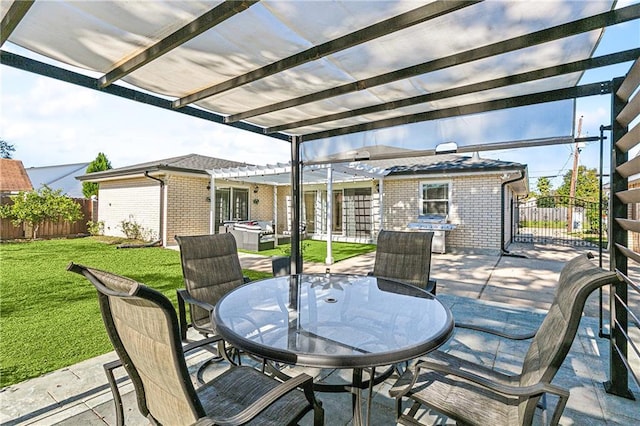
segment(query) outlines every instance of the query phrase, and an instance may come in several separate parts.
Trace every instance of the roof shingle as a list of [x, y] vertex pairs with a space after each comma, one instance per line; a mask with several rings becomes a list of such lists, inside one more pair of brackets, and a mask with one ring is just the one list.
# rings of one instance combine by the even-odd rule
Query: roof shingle
[[33, 189], [32, 184], [27, 174], [21, 161], [20, 160], [4, 159], [0, 159], [0, 192], [6, 193], [8, 192], [29, 191]]

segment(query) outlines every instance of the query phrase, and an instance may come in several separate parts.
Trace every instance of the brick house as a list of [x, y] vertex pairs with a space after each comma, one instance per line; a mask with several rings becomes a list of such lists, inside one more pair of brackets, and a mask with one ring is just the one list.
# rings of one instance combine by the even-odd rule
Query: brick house
[[[307, 238], [327, 240], [327, 228], [332, 227], [332, 241], [374, 242], [379, 229], [405, 230], [422, 215], [443, 214], [456, 228], [445, 233], [447, 251], [499, 252], [507, 247], [512, 238], [513, 200], [528, 193], [527, 166], [517, 163], [450, 154], [412, 158], [366, 161], [357, 163], [332, 165], [331, 189], [328, 188], [327, 166], [303, 166], [303, 186], [301, 192], [302, 217]], [[210, 171], [214, 180], [226, 178], [255, 183], [262, 182], [273, 187], [273, 191], [266, 191], [268, 208], [262, 212], [265, 216], [271, 208], [278, 233], [288, 233], [291, 227], [290, 208], [291, 203], [290, 168], [286, 165], [257, 166], [215, 170]], [[263, 190], [260, 190], [259, 204], [263, 202]], [[329, 208], [332, 212], [331, 221], [327, 221]], [[331, 200], [326, 196], [332, 192]], [[273, 196], [272, 204], [268, 199]]]
[[[367, 168], [372, 171], [370, 178], [364, 181], [346, 181], [334, 184], [332, 189], [333, 195], [333, 241], [373, 242], [379, 229], [406, 230], [423, 216], [441, 215], [456, 228], [445, 233], [447, 251], [485, 252], [494, 253], [505, 249], [511, 240], [512, 221], [516, 213], [511, 211], [513, 199], [528, 194], [528, 181], [526, 165], [510, 162], [449, 154], [433, 156], [387, 160], [366, 161], [358, 166], [358, 173]], [[304, 185], [302, 193], [303, 217], [307, 225], [307, 235], [313, 238], [326, 239], [326, 224], [321, 222], [326, 219], [327, 189], [324, 183]]]
[[[329, 225], [333, 241], [372, 242], [380, 229], [405, 230], [422, 215], [443, 214], [456, 229], [446, 232], [447, 251], [469, 251], [498, 252], [509, 244], [513, 212], [509, 211], [513, 198], [528, 193], [526, 167], [522, 164], [449, 154], [425, 157], [374, 161], [303, 168], [302, 211], [307, 238], [326, 240]], [[122, 235], [122, 221], [135, 221], [166, 246], [175, 244], [173, 236], [177, 234], [191, 235], [222, 232], [225, 221], [269, 221], [277, 234], [288, 234], [291, 229], [290, 165], [256, 166], [192, 154], [184, 156], [84, 175], [78, 179], [99, 182], [99, 219], [104, 222], [106, 235]], [[330, 222], [327, 213], [329, 207], [332, 213]]]
[[[161, 240], [164, 246], [176, 244], [172, 236], [177, 234], [190, 235], [210, 233], [210, 176], [206, 170], [211, 168], [242, 166], [247, 164], [194, 154], [176, 157], [93, 173], [78, 176], [79, 181], [89, 181], [99, 183], [98, 204], [98, 219], [104, 223], [105, 235], [124, 236], [123, 222], [134, 224], [142, 229], [149, 240]], [[249, 184], [238, 184], [234, 195], [239, 198], [240, 193], [249, 194]]]
[[453, 155], [440, 155], [413, 159], [405, 165], [390, 166], [384, 180], [383, 220], [381, 225], [386, 229], [403, 230], [421, 214], [446, 214], [448, 222], [455, 225], [455, 229], [446, 232], [447, 250], [495, 252], [506, 248], [511, 240], [512, 221], [516, 213], [511, 211], [512, 201], [518, 196], [525, 196], [528, 192], [528, 181], [526, 165], [516, 163], [479, 158], [476, 154], [471, 157]]

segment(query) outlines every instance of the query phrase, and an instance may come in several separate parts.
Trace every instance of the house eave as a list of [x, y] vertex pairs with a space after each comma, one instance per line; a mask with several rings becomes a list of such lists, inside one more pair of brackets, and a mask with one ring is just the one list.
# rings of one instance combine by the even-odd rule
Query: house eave
[[460, 176], [488, 174], [494, 174], [517, 171], [526, 170], [526, 166], [524, 165], [518, 167], [512, 164], [509, 165], [488, 167], [470, 168], [462, 168], [452, 171], [452, 168], [444, 169], [440, 168], [431, 170], [427, 169], [423, 169], [400, 171], [392, 171], [388, 173], [387, 178], [395, 176], [400, 176], [404, 177], [409, 176]]
[[145, 172], [155, 177], [170, 174], [195, 175], [199, 177], [204, 177], [208, 178], [210, 174], [205, 170], [199, 170], [184, 168], [169, 166], [156, 166], [154, 167], [149, 167], [121, 170], [117, 170], [91, 173], [79, 176], [75, 179], [85, 182], [100, 182], [114, 180], [120, 180], [126, 178], [134, 178], [145, 177]]

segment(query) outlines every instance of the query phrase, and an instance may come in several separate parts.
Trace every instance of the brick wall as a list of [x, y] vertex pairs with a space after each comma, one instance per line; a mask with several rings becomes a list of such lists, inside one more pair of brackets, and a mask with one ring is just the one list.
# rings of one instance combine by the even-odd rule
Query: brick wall
[[166, 206], [167, 211], [166, 218], [166, 245], [176, 245], [174, 235], [201, 235], [210, 233], [210, 191], [209, 187], [210, 180], [208, 176], [198, 177], [175, 175], [165, 177], [167, 199]]
[[[274, 213], [274, 187], [267, 185], [253, 185], [250, 190], [249, 195], [249, 218], [252, 220], [271, 221], [275, 220]], [[258, 193], [253, 192], [257, 186]], [[257, 203], [253, 202], [258, 199]]]
[[122, 221], [135, 222], [153, 234], [152, 239], [159, 238], [160, 214], [160, 189], [159, 182], [146, 178], [134, 178], [115, 181], [101, 182], [99, 188], [98, 218], [105, 223], [104, 234], [110, 236], [124, 236], [121, 226]]
[[431, 181], [450, 181], [451, 198], [450, 202], [449, 221], [457, 225], [457, 229], [446, 233], [446, 239], [447, 251], [459, 249], [464, 250], [480, 250], [495, 251], [500, 249], [500, 238], [501, 198], [500, 194], [501, 182], [499, 175], [485, 175], [472, 177], [454, 177], [447, 179], [389, 179], [384, 181], [383, 228], [391, 230], [407, 230], [407, 224], [417, 219], [419, 214], [419, 203], [420, 197], [419, 188], [420, 182]]
[[494, 251], [499, 251], [501, 247], [500, 239], [501, 225], [501, 180], [499, 175], [488, 176], [464, 177], [453, 178], [450, 221], [457, 224], [456, 230], [449, 232], [447, 236], [447, 244], [453, 248], [474, 249], [480, 249]]

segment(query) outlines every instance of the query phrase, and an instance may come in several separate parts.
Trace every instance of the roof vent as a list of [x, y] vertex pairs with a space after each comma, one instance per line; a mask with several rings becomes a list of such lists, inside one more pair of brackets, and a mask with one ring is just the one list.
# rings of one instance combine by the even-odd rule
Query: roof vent
[[445, 142], [447, 143], [442, 143], [436, 146], [435, 151], [436, 155], [439, 154], [445, 154], [456, 153], [457, 151], [457, 144], [454, 142]]

